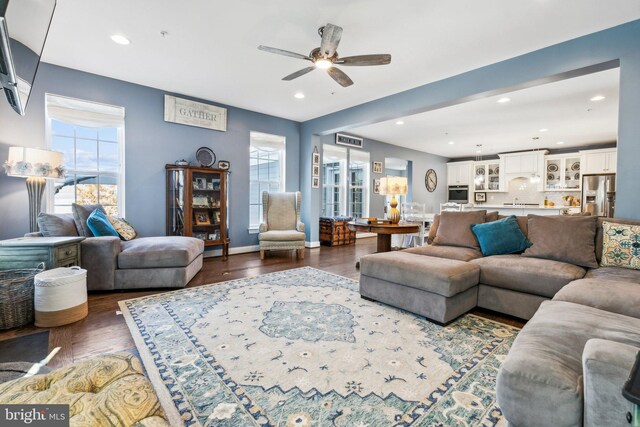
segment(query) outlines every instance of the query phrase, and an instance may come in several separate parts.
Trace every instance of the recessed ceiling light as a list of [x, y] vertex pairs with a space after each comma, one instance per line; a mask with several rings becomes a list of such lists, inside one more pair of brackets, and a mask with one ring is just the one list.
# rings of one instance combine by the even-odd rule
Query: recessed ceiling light
[[496, 102], [501, 103], [507, 103], [511, 101], [511, 99], [507, 97], [502, 97], [504, 98], [501, 98]]
[[132, 42], [129, 39], [122, 35], [116, 34], [110, 36], [111, 40], [116, 43], [122, 45], [128, 45]]
[[449, 141], [448, 143], [449, 145], [453, 145], [456, 143], [453, 141]]
[[605, 98], [605, 96], [601, 95], [597, 95], [593, 97], [589, 100], [595, 102], [604, 100]]
[[398, 125], [403, 125], [404, 123], [404, 121], [400, 120], [398, 121], [396, 121], [395, 124]]
[[566, 142], [562, 141], [558, 141], [557, 143], [558, 145], [562, 145]]
[[298, 99], [304, 99], [305, 97], [304, 93], [300, 92], [298, 92], [294, 94], [294, 97]]
[[546, 128], [543, 128], [539, 129], [539, 132], [546, 132], [549, 130]]

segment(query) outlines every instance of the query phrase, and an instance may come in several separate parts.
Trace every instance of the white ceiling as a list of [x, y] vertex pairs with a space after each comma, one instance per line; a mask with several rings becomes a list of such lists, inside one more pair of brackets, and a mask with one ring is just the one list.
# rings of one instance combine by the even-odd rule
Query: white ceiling
[[[619, 91], [619, 68], [487, 98], [403, 118], [404, 124], [398, 125], [395, 120], [383, 122], [363, 127], [350, 129], [350, 133], [393, 144], [452, 158], [476, 156], [477, 144], [482, 144], [482, 154], [486, 155], [540, 148], [556, 149], [615, 142], [617, 138]], [[597, 95], [605, 96], [604, 100], [594, 102], [589, 99]], [[511, 102], [497, 103], [503, 97], [509, 98]], [[533, 137], [540, 137], [535, 143]]]
[[[239, 1], [203, 0], [178, 1], [168, 0], [59, 0], [43, 59], [47, 62], [299, 121], [310, 119], [580, 36], [640, 18], [640, 2], [636, 0], [483, 0], [405, 0], [401, 2], [382, 0], [251, 0]], [[292, 82], [281, 81], [282, 77], [307, 65], [305, 61], [258, 51], [257, 46], [261, 44], [306, 54], [320, 43], [317, 28], [329, 22], [345, 29], [339, 51], [342, 56], [376, 53], [391, 53], [393, 58], [390, 65], [378, 67], [344, 67], [356, 84], [343, 89], [319, 69]], [[108, 36], [116, 33], [124, 35], [133, 42], [128, 46], [115, 45]], [[292, 96], [301, 90], [307, 97], [300, 101]], [[164, 30], [169, 32], [166, 38], [159, 34]]]

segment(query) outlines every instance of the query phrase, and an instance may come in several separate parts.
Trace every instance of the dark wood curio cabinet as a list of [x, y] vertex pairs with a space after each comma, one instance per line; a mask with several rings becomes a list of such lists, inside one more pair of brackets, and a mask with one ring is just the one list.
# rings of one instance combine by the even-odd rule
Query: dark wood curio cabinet
[[171, 236], [183, 236], [199, 238], [204, 241], [206, 247], [221, 246], [224, 259], [228, 256], [229, 239], [227, 214], [228, 204], [228, 170], [167, 164], [166, 169], [166, 235]]

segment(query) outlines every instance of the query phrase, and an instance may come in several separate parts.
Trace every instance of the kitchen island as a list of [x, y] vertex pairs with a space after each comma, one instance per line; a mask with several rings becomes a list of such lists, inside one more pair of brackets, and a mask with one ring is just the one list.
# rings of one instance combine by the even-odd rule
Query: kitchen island
[[537, 215], [565, 215], [569, 213], [578, 213], [582, 209], [578, 206], [558, 206], [548, 207], [537, 205], [523, 205], [519, 204], [517, 205], [476, 204], [464, 208], [464, 210], [477, 210], [498, 211], [500, 215], [510, 215], [525, 216], [530, 214]]

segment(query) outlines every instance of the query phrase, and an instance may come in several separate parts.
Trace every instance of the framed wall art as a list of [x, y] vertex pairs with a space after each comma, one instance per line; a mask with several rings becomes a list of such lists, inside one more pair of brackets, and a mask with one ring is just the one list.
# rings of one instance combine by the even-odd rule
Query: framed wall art
[[383, 174], [383, 163], [381, 162], [374, 161], [373, 164], [373, 168], [372, 166], [373, 173]]

